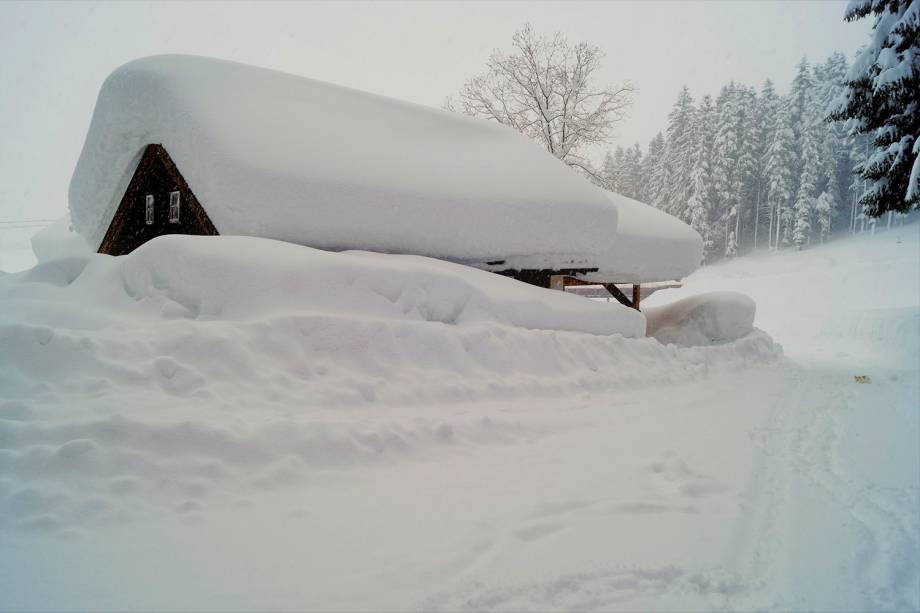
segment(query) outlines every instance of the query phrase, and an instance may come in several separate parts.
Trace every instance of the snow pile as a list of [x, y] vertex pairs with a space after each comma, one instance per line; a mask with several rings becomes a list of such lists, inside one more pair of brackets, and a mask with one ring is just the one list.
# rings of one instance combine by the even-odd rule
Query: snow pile
[[329, 250], [357, 249], [422, 255], [457, 261], [481, 263], [511, 255], [530, 256], [562, 265], [604, 251], [615, 235], [618, 212], [593, 186], [521, 134], [500, 125], [292, 75], [220, 60], [189, 56], [156, 56], [133, 61], [116, 70], [103, 84], [86, 141], [71, 182], [69, 198], [74, 227], [93, 244], [99, 244], [146, 144], [162, 143], [221, 234], [272, 238]]
[[32, 250], [38, 263], [42, 263], [50, 261], [75, 257], [84, 257], [92, 253], [91, 249], [84, 239], [72, 229], [69, 214], [65, 216], [39, 231], [31, 239]]
[[[383, 255], [364, 252], [326, 252], [279, 241], [247, 237], [209, 237], [167, 235], [145, 244], [125, 258], [92, 258], [81, 275], [70, 283], [74, 298], [85, 303], [104, 296], [111, 309], [136, 310], [138, 304], [147, 315], [200, 320], [254, 320], [283, 313], [320, 314], [327, 316], [434, 322], [455, 325], [494, 323], [529, 329], [568, 330], [597, 334], [620, 334], [631, 337], [644, 336], [644, 319], [639, 312], [618, 305], [615, 309], [559, 292], [546, 290], [473, 268], [418, 256]], [[23, 275], [33, 280], [60, 266], [53, 261]]]
[[722, 351], [676, 353], [651, 339], [627, 340], [645, 334], [645, 316], [618, 304], [593, 302], [574, 295], [534, 287], [491, 273], [423, 257], [350, 252], [324, 252], [279, 241], [246, 237], [199, 237], [175, 235], [156, 238], [129, 255], [116, 258], [99, 255], [46, 262], [29, 271], [5, 277], [0, 285], [0, 337], [4, 344], [0, 384], [9, 398], [27, 398], [49, 386], [64, 394], [104, 392], [114, 397], [149, 391], [261, 402], [268, 396], [280, 402], [324, 407], [372, 403], [410, 403], [544, 393], [700, 376], [712, 368], [735, 368], [774, 357], [776, 350], [764, 334]]
[[664, 306], [648, 307], [644, 310], [647, 320], [647, 334], [662, 342], [686, 346], [707, 345], [737, 340], [752, 332], [756, 306], [751, 298], [741, 293], [724, 291], [707, 293], [686, 298]]

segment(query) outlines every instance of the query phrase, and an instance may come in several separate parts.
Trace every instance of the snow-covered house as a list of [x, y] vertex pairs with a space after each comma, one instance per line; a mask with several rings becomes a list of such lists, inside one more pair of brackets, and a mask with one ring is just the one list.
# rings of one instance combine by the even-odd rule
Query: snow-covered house
[[189, 56], [155, 56], [134, 61], [117, 69], [102, 86], [88, 134], [70, 185], [69, 200], [73, 227], [98, 251], [119, 256], [155, 237], [167, 233], [242, 235], [276, 239], [333, 251], [354, 249], [429, 256], [489, 270], [547, 287], [586, 281], [632, 283], [677, 279], [697, 268], [701, 258], [701, 239], [689, 226], [645, 205], [598, 189], [523, 136], [505, 126], [296, 76], [221, 60]]

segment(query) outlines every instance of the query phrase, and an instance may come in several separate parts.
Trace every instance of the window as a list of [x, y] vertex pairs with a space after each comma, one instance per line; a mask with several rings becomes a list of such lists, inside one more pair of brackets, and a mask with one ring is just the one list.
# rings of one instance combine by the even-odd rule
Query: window
[[151, 194], [147, 194], [145, 202], [145, 217], [147, 225], [152, 225], [154, 222], [154, 196]]
[[170, 191], [169, 208], [169, 223], [179, 223], [180, 199], [180, 191]]

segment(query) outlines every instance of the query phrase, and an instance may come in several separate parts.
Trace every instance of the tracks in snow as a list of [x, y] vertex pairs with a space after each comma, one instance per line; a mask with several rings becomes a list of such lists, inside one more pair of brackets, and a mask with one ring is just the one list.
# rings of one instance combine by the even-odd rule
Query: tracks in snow
[[905, 487], [887, 487], [858, 476], [847, 446], [848, 431], [859, 426], [853, 415], [882, 408], [858, 399], [851, 376], [840, 372], [817, 372], [789, 364], [786, 391], [781, 395], [770, 422], [753, 437], [763, 446], [748, 498], [750, 505], [739, 525], [734, 562], [729, 563], [748, 577], [754, 589], [722, 604], [729, 610], [767, 609], [912, 610], [920, 609], [920, 488], [915, 484]]

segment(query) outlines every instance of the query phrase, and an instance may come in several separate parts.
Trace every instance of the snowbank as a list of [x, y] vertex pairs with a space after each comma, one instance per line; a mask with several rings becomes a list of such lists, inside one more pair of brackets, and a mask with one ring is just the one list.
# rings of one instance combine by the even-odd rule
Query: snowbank
[[712, 292], [686, 298], [664, 306], [645, 308], [648, 334], [662, 342], [686, 346], [707, 345], [737, 340], [751, 333], [756, 310], [755, 302], [746, 295], [736, 292]]
[[283, 313], [321, 313], [332, 316], [434, 322], [456, 325], [488, 322], [529, 329], [566, 330], [597, 334], [620, 334], [630, 337], [644, 336], [644, 316], [619, 304], [615, 309], [559, 292], [553, 292], [470, 267], [417, 256], [388, 255], [365, 252], [326, 252], [279, 241], [247, 237], [207, 237], [167, 235], [146, 243], [124, 259], [94, 259], [72, 287], [90, 302], [89, 294], [107, 295], [112, 307], [132, 308], [136, 302], [155, 305], [163, 317], [181, 317], [202, 320], [251, 320]]
[[737, 345], [679, 350], [643, 337], [646, 318], [632, 309], [538, 288], [477, 269], [421, 257], [354, 252], [330, 253], [277, 241], [247, 237], [199, 237], [175, 235], [156, 238], [125, 257], [93, 256], [49, 261], [26, 272], [0, 277], [0, 386], [8, 399], [32, 398], [38, 389], [75, 398], [86, 395], [120, 399], [157, 391], [141, 404], [158, 403], [156, 393], [262, 405], [267, 397], [283, 405], [329, 407], [375, 402], [400, 404], [575, 392], [579, 390], [698, 377], [715, 367], [734, 368], [771, 358], [776, 352], [768, 337], [752, 335]]
[[133, 61], [116, 70], [102, 85], [89, 131], [70, 185], [69, 199], [74, 228], [93, 244], [99, 244], [146, 144], [162, 143], [221, 234], [273, 238], [333, 251], [353, 249], [423, 255], [456, 261], [480, 263], [513, 255], [564, 265], [604, 251], [615, 235], [618, 211], [593, 186], [521, 134], [501, 125], [292, 75], [226, 61], [192, 56], [156, 56]]

